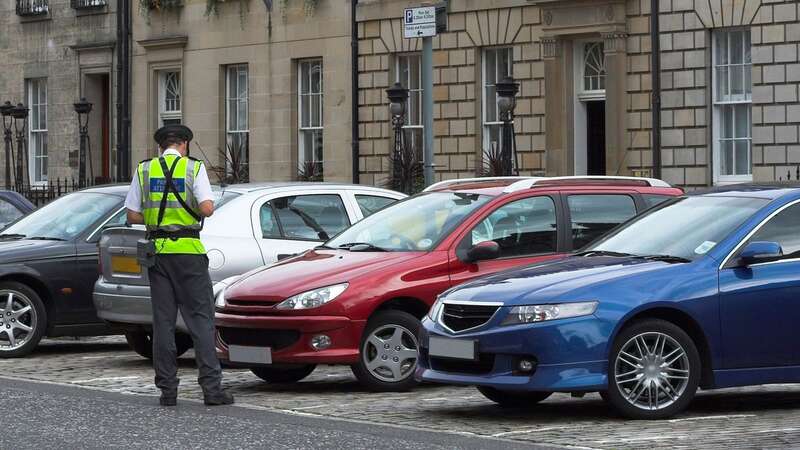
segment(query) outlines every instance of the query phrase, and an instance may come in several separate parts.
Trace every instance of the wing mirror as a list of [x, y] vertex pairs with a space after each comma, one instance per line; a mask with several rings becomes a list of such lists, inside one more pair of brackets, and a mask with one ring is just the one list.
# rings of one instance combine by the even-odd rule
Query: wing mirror
[[746, 266], [758, 263], [773, 261], [778, 259], [784, 255], [781, 247], [777, 242], [763, 241], [754, 241], [747, 244], [740, 254], [739, 259], [741, 265]]
[[466, 253], [464, 260], [467, 263], [474, 263], [479, 261], [495, 259], [500, 256], [500, 248], [496, 241], [484, 241], [472, 246]]

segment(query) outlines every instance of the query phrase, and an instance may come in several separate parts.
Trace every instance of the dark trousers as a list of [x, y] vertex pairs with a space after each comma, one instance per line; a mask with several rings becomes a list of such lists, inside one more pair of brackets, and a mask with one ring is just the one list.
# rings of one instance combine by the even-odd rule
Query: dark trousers
[[179, 309], [182, 317], [190, 332], [194, 347], [199, 374], [198, 381], [205, 394], [213, 395], [221, 391], [221, 367], [216, 355], [214, 340], [214, 301], [211, 281], [208, 271], [208, 260], [205, 255], [168, 254], [155, 256], [155, 265], [148, 270], [151, 290], [151, 297], [153, 316], [153, 363], [155, 371], [155, 385], [167, 394], [175, 394], [179, 385], [175, 339], [177, 313]]

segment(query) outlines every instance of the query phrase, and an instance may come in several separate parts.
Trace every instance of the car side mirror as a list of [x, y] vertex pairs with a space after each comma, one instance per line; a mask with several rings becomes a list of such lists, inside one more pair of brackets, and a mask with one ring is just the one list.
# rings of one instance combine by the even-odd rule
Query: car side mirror
[[773, 261], [778, 259], [784, 255], [781, 247], [777, 242], [763, 241], [754, 241], [747, 244], [741, 252], [739, 256], [739, 260], [742, 266], [747, 266], [758, 263]]
[[466, 253], [464, 262], [469, 263], [474, 263], [479, 261], [495, 259], [500, 256], [500, 248], [496, 241], [484, 241], [472, 246]]

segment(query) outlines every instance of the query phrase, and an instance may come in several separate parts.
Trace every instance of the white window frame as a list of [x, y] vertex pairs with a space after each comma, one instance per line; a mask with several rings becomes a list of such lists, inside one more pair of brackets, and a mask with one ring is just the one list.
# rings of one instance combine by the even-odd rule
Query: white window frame
[[[717, 43], [718, 33], [725, 33], [728, 37], [726, 51], [730, 52], [731, 45], [730, 32], [743, 31], [750, 33], [750, 28], [725, 28], [712, 30], [711, 40], [712, 44], [712, 81], [711, 85], [712, 105], [712, 138], [713, 160], [713, 172], [714, 184], [721, 185], [748, 182], [753, 181], [752, 170], [752, 106], [752, 77], [750, 82], [749, 91], [744, 93], [740, 98], [732, 99], [720, 99], [718, 95], [718, 85], [719, 81], [718, 68], [723, 67], [728, 67], [727, 76], [727, 86], [730, 92], [731, 86], [731, 72], [730, 67], [742, 66], [747, 74], [748, 67], [752, 68], [752, 57], [748, 63], [745, 56], [749, 53], [744, 41], [742, 45], [742, 64], [731, 64], [729, 55], [728, 64], [722, 65], [717, 65], [717, 58], [720, 50]], [[748, 122], [747, 136], [739, 138], [723, 138], [733, 142], [745, 140], [748, 144], [748, 150], [749, 174], [727, 175], [722, 174], [722, 163], [721, 132], [723, 125], [723, 108], [732, 105], [747, 105]], [[736, 125], [735, 110], [734, 108], [733, 129]], [[749, 51], [752, 51], [752, 41]], [[734, 148], [734, 161], [736, 160]]]
[[[607, 72], [605, 66], [605, 46], [603, 41], [591, 40], [581, 40], [576, 42], [575, 49], [575, 63], [579, 68], [576, 79], [576, 88], [578, 93], [577, 97], [583, 101], [606, 100], [606, 91], [605, 87], [607, 80]], [[603, 68], [604, 72], [596, 77], [603, 79], [604, 89], [586, 89], [585, 85], [586, 77], [586, 46], [591, 44], [599, 46], [603, 60]]]
[[[322, 148], [320, 152], [322, 157], [318, 161], [312, 160], [323, 167], [324, 159], [324, 64], [322, 58], [311, 58], [307, 59], [298, 60], [297, 65], [297, 71], [298, 77], [297, 81], [298, 123], [298, 161], [301, 165], [306, 162], [305, 153], [305, 136], [310, 133], [313, 137], [319, 133], [323, 139]], [[304, 106], [304, 97], [312, 97], [316, 95], [319, 99], [319, 124], [304, 125], [303, 120]], [[314, 63], [319, 63], [320, 77], [320, 88], [319, 92], [312, 92], [311, 89], [311, 68]], [[306, 75], [308, 79], [309, 92], [303, 93], [303, 85], [304, 69], [308, 67]], [[309, 112], [309, 121], [313, 122], [311, 113]], [[309, 104], [313, 103], [309, 99]], [[312, 154], [312, 159], [316, 156]]]
[[[182, 123], [182, 113], [183, 99], [182, 92], [183, 82], [182, 71], [178, 68], [161, 69], [157, 72], [158, 82], [157, 103], [158, 101], [158, 127], [164, 126], [165, 121], [172, 121], [176, 120]], [[176, 109], [167, 109], [166, 93], [167, 75], [175, 72], [178, 76], [178, 104]]]
[[[31, 185], [38, 185], [47, 184], [48, 176], [46, 167], [43, 174], [34, 172], [36, 158], [48, 168], [48, 138], [47, 115], [48, 87], [46, 78], [33, 78], [26, 80], [26, 92], [27, 102], [29, 106], [28, 127], [28, 175]], [[37, 85], [38, 98], [34, 99], [34, 85]], [[38, 116], [38, 127], [34, 127], [34, 115]], [[41, 150], [37, 151], [37, 143], [41, 144]]]
[[[226, 112], [225, 116], [226, 144], [230, 145], [235, 136], [239, 135], [240, 140], [243, 136], [247, 143], [243, 160], [243, 165], [247, 166], [249, 162], [249, 67], [247, 63], [241, 64], [228, 65], [225, 69], [226, 77], [226, 93], [225, 98]], [[231, 108], [232, 104], [236, 104], [237, 108], [242, 103], [245, 107], [245, 113], [243, 123], [241, 117], [237, 116], [238, 122], [233, 129], [231, 126]], [[238, 84], [234, 85], [233, 81], [239, 82], [239, 76], [244, 73], [246, 86], [243, 96], [239, 96], [238, 90], [233, 90], [239, 87]]]
[[[420, 141], [422, 144], [418, 150], [418, 156], [421, 162], [424, 154], [422, 147], [424, 146], [425, 132], [423, 120], [423, 113], [424, 105], [422, 100], [423, 96], [421, 53], [405, 53], [396, 55], [395, 60], [395, 81], [400, 83], [405, 88], [409, 90], [409, 97], [406, 102], [406, 115], [403, 127], [406, 145], [409, 145], [409, 136], [419, 132], [422, 135]], [[417, 88], [412, 88], [411, 78], [413, 75], [409, 73], [405, 79], [401, 78], [402, 74], [402, 64], [403, 60], [409, 60], [413, 58], [417, 60], [417, 64], [418, 70], [416, 75], [417, 79]], [[418, 96], [418, 106], [417, 117], [413, 117], [408, 113], [411, 111], [412, 97]]]
[[[481, 81], [481, 88], [482, 108], [481, 117], [483, 140], [483, 147], [482, 151], [484, 154], [491, 149], [490, 145], [491, 134], [489, 130], [493, 127], [500, 127], [499, 135], [502, 136], [502, 129], [503, 122], [499, 120], [499, 110], [497, 120], [487, 120], [487, 105], [489, 100], [487, 97], [487, 88], [495, 85], [487, 84], [487, 62], [488, 58], [486, 56], [488, 52], [497, 52], [508, 51], [508, 66], [507, 71], [509, 76], [513, 76], [513, 47], [509, 46], [502, 47], [494, 47], [484, 48], [482, 52], [481, 65], [482, 78]], [[498, 76], [497, 65], [497, 58], [495, 58], [495, 66], [493, 69], [495, 72], [495, 80], [500, 81]], [[502, 137], [498, 140], [498, 150], [502, 148]], [[497, 105], [497, 96], [495, 92], [495, 98], [491, 100]]]

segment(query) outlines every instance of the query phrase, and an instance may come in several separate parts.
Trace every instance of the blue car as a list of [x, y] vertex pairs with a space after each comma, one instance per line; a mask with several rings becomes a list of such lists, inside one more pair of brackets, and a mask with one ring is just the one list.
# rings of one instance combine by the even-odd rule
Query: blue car
[[[529, 266], [474, 280], [443, 293], [424, 320], [417, 378], [430, 382], [476, 386], [486, 397], [502, 405], [523, 406], [542, 401], [553, 392], [597, 392], [624, 416], [639, 419], [667, 418], [687, 408], [698, 388], [711, 389], [760, 384], [800, 382], [800, 187], [739, 185], [673, 199], [626, 223], [573, 256], [561, 260]], [[573, 223], [573, 234], [586, 224]]]

